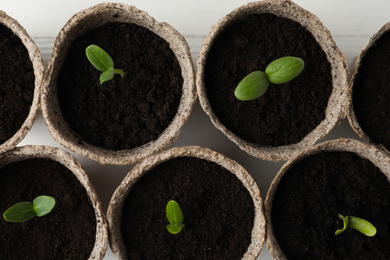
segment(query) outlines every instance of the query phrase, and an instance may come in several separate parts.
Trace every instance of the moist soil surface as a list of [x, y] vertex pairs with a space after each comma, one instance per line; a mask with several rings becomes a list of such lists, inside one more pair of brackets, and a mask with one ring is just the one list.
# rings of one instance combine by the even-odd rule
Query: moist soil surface
[[357, 121], [364, 132], [375, 144], [381, 144], [390, 150], [390, 47], [390, 32], [387, 32], [380, 38], [376, 42], [366, 53], [363, 58], [354, 82], [353, 89], [353, 106]]
[[[308, 157], [298, 162], [283, 176], [275, 194], [272, 209], [273, 228], [280, 247], [289, 260], [294, 259], [300, 260], [311, 259], [338, 259], [353, 260], [362, 259], [379, 260], [390, 259], [390, 186], [389, 181], [381, 171], [367, 159], [360, 158], [356, 154], [347, 152], [321, 152], [316, 155]], [[377, 230], [377, 234], [373, 237], [368, 237], [353, 229], [348, 229], [336, 236], [335, 231], [343, 227], [343, 222], [338, 218], [337, 213], [347, 216], [353, 216], [362, 218], [373, 224]]]
[[31, 61], [27, 50], [21, 41], [19, 37], [14, 34], [9, 28], [0, 23], [0, 109], [0, 144], [2, 144], [13, 136], [21, 127], [28, 116], [33, 99], [35, 78], [32, 62]]
[[[254, 207], [252, 199], [248, 191], [233, 174], [215, 163], [201, 159], [189, 157], [180, 157], [163, 163], [148, 172], [134, 185], [125, 201], [123, 208], [121, 230], [129, 259], [241, 259], [251, 242], [251, 236], [254, 220]], [[169, 200], [176, 200], [180, 206], [184, 217], [184, 227], [181, 232], [175, 235], [169, 233], [166, 227], [169, 223], [166, 217], [166, 205]]]
[[52, 160], [44, 159], [30, 159], [7, 165], [0, 169], [0, 188], [1, 192], [0, 209], [1, 213], [16, 203], [24, 201], [33, 201], [37, 196], [44, 195], [53, 196], [56, 200], [56, 205], [50, 213], [42, 217], [36, 217], [26, 222], [20, 223], [6, 222], [2, 216], [0, 220], [1, 231], [0, 236], [0, 259], [33, 259], [88, 259], [92, 251], [95, 242], [96, 226], [96, 220], [94, 210], [84, 188], [73, 174], [63, 165]]
[[[65, 62], [59, 73], [57, 82], [58, 88], [58, 96], [64, 119], [73, 131], [79, 135], [81, 139], [90, 144], [112, 150], [132, 149], [156, 139], [169, 125], [177, 111], [180, 100], [183, 81], [179, 64], [167, 42], [147, 29], [134, 24], [116, 23], [108, 23], [94, 30], [88, 32], [76, 38], [68, 52]], [[96, 44], [105, 50], [113, 59], [115, 68], [124, 70], [126, 74], [123, 78], [119, 75], [115, 75], [113, 79], [101, 85], [99, 79], [101, 72], [91, 65], [86, 57], [85, 48], [91, 44]]]
[[[247, 141], [264, 146], [277, 146], [297, 143], [317, 126], [325, 117], [325, 111], [332, 89], [331, 68], [325, 54], [310, 32], [296, 22], [269, 14], [254, 14], [246, 17], [231, 24], [217, 36], [211, 48], [206, 61], [204, 76], [207, 96], [214, 112], [221, 122], [225, 126], [233, 133]], [[267, 65], [274, 60], [286, 56], [294, 56], [302, 58], [306, 64], [302, 73], [296, 78], [288, 83], [280, 85], [270, 85], [266, 94], [259, 98], [251, 101], [240, 101], [235, 98], [234, 91], [239, 82], [247, 75], [256, 70], [264, 71]]]

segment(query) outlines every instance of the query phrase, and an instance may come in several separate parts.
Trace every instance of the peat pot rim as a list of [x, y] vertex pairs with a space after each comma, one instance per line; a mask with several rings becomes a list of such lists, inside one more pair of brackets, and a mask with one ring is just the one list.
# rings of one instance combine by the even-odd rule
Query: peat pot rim
[[289, 159], [281, 168], [272, 182], [268, 191], [265, 201], [266, 226], [267, 230], [266, 241], [266, 245], [272, 257], [279, 260], [287, 260], [278, 243], [274, 234], [271, 214], [272, 208], [273, 198], [277, 189], [278, 185], [286, 172], [299, 161], [306, 158], [324, 151], [341, 152], [352, 152], [362, 158], [370, 160], [375, 166], [379, 168], [390, 182], [390, 157], [383, 151], [374, 146], [352, 139], [346, 139], [342, 138], [336, 140], [328, 141], [307, 149]]
[[[354, 111], [353, 98], [352, 96], [354, 83], [360, 66], [365, 55], [370, 48], [386, 33], [390, 30], [390, 21], [381, 27], [377, 32], [370, 37], [368, 41], [364, 47], [355, 58], [352, 63], [350, 67], [349, 82], [348, 88], [347, 107], [347, 117], [350, 125], [355, 132], [362, 138], [370, 142], [374, 142], [367, 135], [360, 126], [360, 125], [357, 119]], [[379, 144], [378, 147], [379, 147], [389, 153], [390, 153], [383, 145]]]
[[216, 163], [228, 170], [238, 178], [249, 192], [252, 198], [255, 212], [254, 225], [252, 232], [251, 243], [242, 259], [256, 259], [260, 253], [265, 240], [265, 222], [263, 204], [263, 200], [259, 189], [256, 183], [249, 173], [240, 165], [236, 162], [219, 153], [203, 147], [195, 146], [186, 146], [184, 147], [176, 147], [171, 149], [154, 155], [144, 160], [135, 166], [127, 175], [115, 191], [112, 197], [108, 208], [107, 215], [109, 226], [109, 234], [110, 246], [114, 255], [118, 259], [126, 259], [126, 251], [121, 236], [120, 227], [122, 206], [133, 185], [146, 173], [153, 168], [168, 160], [179, 157], [195, 157]]
[[[134, 6], [118, 3], [102, 3], [76, 13], [65, 25], [61, 30], [54, 42], [54, 46], [47, 70], [43, 86], [42, 103], [43, 116], [53, 138], [59, 143], [68, 149], [87, 158], [97, 161], [102, 164], [111, 164], [122, 165], [135, 163], [152, 154], [162, 150], [175, 141], [191, 113], [192, 107], [196, 99], [195, 79], [193, 63], [189, 47], [185, 39], [176, 29], [164, 22], [158, 22], [146, 12], [139, 10]], [[56, 94], [57, 90], [56, 82], [58, 73], [64, 62], [67, 51], [75, 38], [89, 30], [96, 28], [110, 22], [120, 22], [137, 24], [148, 29], [162, 38], [168, 43], [175, 55], [180, 65], [183, 79], [182, 94], [177, 113], [170, 124], [160, 135], [157, 139], [134, 149], [116, 151], [94, 146], [83, 141], [72, 131], [64, 120], [62, 114]]]
[[[289, 0], [265, 0], [257, 2], [251, 2], [236, 9], [222, 18], [212, 27], [210, 32], [203, 43], [197, 61], [197, 70], [196, 85], [200, 103], [203, 109], [209, 116], [215, 127], [221, 131], [232, 141], [249, 154], [258, 158], [270, 161], [279, 161], [286, 160], [291, 156], [308, 147], [313, 145], [319, 140], [329, 133], [346, 115], [347, 84], [348, 76], [348, 68], [345, 56], [337, 46], [331, 35], [330, 31], [322, 24], [318, 17]], [[213, 111], [208, 100], [203, 77], [207, 56], [215, 38], [224, 28], [242, 17], [257, 13], [269, 13], [281, 17], [287, 18], [299, 23], [311, 33], [324, 51], [331, 66], [332, 81], [333, 89], [326, 108], [325, 119], [313, 130], [298, 143], [294, 144], [274, 147], [266, 146], [261, 146], [247, 142], [227, 129], [219, 120]]]
[[32, 127], [36, 119], [40, 106], [41, 87], [44, 76], [44, 63], [40, 52], [35, 43], [24, 28], [18, 21], [11, 17], [6, 14], [6, 12], [0, 10], [0, 23], [4, 25], [10, 29], [21, 41], [27, 50], [31, 62], [34, 70], [34, 90], [32, 102], [28, 115], [21, 127], [12, 137], [2, 144], [0, 146], [0, 154], [9, 150], [15, 147], [27, 134]]
[[96, 234], [94, 247], [89, 258], [90, 259], [103, 259], [108, 246], [108, 226], [105, 217], [101, 208], [101, 203], [96, 191], [92, 184], [90, 183], [89, 179], [78, 160], [69, 153], [59, 148], [47, 146], [28, 145], [21, 147], [17, 147], [7, 152], [0, 156], [0, 167], [19, 161], [36, 158], [42, 158], [54, 160], [60, 163], [71, 171], [79, 181], [85, 189], [94, 209], [96, 220]]

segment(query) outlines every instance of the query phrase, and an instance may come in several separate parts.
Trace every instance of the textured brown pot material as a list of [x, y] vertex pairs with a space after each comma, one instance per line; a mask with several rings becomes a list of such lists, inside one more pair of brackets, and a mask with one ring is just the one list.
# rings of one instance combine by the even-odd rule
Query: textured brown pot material
[[[390, 210], [389, 200], [390, 194], [390, 158], [381, 149], [350, 139], [339, 139], [320, 144], [304, 151], [300, 154], [290, 159], [280, 170], [270, 186], [265, 203], [267, 230], [266, 244], [272, 257], [279, 260], [308, 259], [390, 259], [390, 221], [388, 217]], [[343, 227], [343, 222], [338, 218], [338, 214], [363, 218], [373, 224], [377, 230], [376, 236], [370, 237], [366, 236], [356, 230], [349, 228], [342, 233], [336, 236], [335, 231]]]
[[14, 223], [8, 222], [1, 218], [2, 231], [0, 236], [2, 242], [0, 246], [3, 258], [12, 259], [103, 259], [108, 245], [108, 227], [101, 208], [101, 204], [96, 192], [78, 161], [70, 154], [60, 149], [44, 146], [27, 146], [16, 148], [5, 153], [0, 158], [0, 186], [2, 191], [1, 196], [0, 211], [3, 212], [13, 204], [24, 201], [31, 201], [36, 197], [42, 195], [53, 196], [57, 203], [50, 213], [42, 217], [36, 217], [26, 222], [20, 223]]
[[[145, 12], [137, 9], [133, 6], [116, 3], [103, 3], [75, 14], [62, 29], [55, 40], [53, 52], [49, 63], [43, 89], [42, 108], [45, 120], [54, 139], [68, 149], [81, 155], [104, 164], [131, 164], [163, 149], [176, 140], [190, 113], [196, 98], [195, 81], [193, 63], [188, 45], [183, 36], [168, 24], [158, 22]], [[91, 44], [95, 44], [103, 48], [113, 59], [115, 68], [124, 70], [126, 74], [124, 77], [117, 75], [111, 80], [101, 85], [99, 81], [100, 72], [91, 65], [85, 56], [85, 48]]]
[[390, 23], [387, 23], [377, 32], [371, 37], [366, 45], [352, 63], [350, 77], [348, 103], [348, 117], [350, 124], [356, 133], [361, 137], [383, 148], [388, 152], [390, 149], [390, 117], [388, 113], [390, 100], [390, 79], [389, 77], [390, 65], [389, 61], [390, 57], [390, 51], [389, 47], [390, 41]]
[[[265, 236], [265, 225], [261, 194], [255, 182], [245, 169], [234, 161], [220, 154], [205, 148], [193, 146], [174, 148], [148, 158], [137, 165], [127, 175], [115, 192], [110, 202], [108, 213], [110, 245], [116, 259], [165, 259], [169, 258], [182, 259], [198, 258], [205, 259], [226, 259], [231, 258], [256, 259], [261, 251]], [[173, 199], [179, 203], [183, 213], [185, 226], [179, 234], [173, 235], [168, 232], [165, 208], [168, 201]]]
[[[262, 159], [275, 161], [286, 160], [291, 156], [311, 145], [326, 135], [346, 114], [347, 68], [346, 59], [337, 47], [328, 30], [316, 16], [290, 1], [284, 0], [254, 2], [240, 7], [224, 17], [213, 26], [202, 46], [198, 59], [196, 84], [201, 106], [210, 117], [214, 125], [246, 152]], [[280, 85], [270, 85], [265, 95], [253, 101], [238, 101], [234, 95], [234, 89], [244, 76], [256, 70], [263, 70], [271, 61], [284, 56], [300, 56], [305, 62], [303, 73], [291, 82]]]
[[22, 140], [31, 128], [35, 120], [38, 111], [40, 107], [40, 98], [41, 88], [44, 72], [44, 64], [40, 53], [34, 42], [22, 26], [14, 19], [9, 16], [4, 12], [0, 10], [0, 83], [1, 87], [0, 96], [0, 103], [2, 106], [0, 113], [0, 153], [4, 152], [13, 148]]

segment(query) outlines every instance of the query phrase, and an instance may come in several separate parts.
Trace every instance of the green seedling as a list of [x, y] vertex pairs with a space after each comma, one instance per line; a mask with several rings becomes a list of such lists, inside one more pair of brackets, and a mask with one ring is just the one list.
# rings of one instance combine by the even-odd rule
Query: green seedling
[[170, 224], [166, 226], [168, 230], [171, 234], [175, 234], [179, 233], [184, 226], [183, 221], [183, 215], [179, 205], [176, 201], [172, 200], [171, 200], [167, 203], [166, 210], [166, 216]]
[[36, 216], [41, 217], [51, 212], [55, 205], [55, 199], [52, 197], [43, 195], [35, 198], [32, 203], [30, 202], [21, 202], [15, 204], [9, 208], [4, 212], [3, 216], [6, 221], [13, 222], [24, 222], [30, 220]]
[[114, 75], [114, 74], [118, 74], [124, 77], [126, 73], [122, 70], [114, 68], [114, 63], [112, 59], [103, 49], [96, 45], [89, 45], [86, 49], [86, 54], [87, 58], [93, 66], [97, 69], [102, 72], [100, 76], [100, 84], [102, 84], [107, 81], [113, 79]]
[[301, 58], [289, 56], [272, 61], [266, 68], [265, 72], [259, 71], [255, 71], [249, 74], [239, 83], [234, 92], [237, 99], [244, 101], [252, 100], [257, 98], [265, 94], [268, 88], [270, 83], [275, 84], [281, 84], [286, 83], [290, 81], [296, 77], [303, 71], [304, 67], [304, 62]]
[[367, 236], [371, 237], [375, 235], [377, 231], [375, 227], [369, 222], [363, 219], [357, 217], [349, 216], [344, 216], [338, 213], [338, 217], [342, 220], [343, 220], [343, 228], [336, 231], [334, 235], [338, 235], [343, 232], [348, 228], [352, 228], [358, 231]]

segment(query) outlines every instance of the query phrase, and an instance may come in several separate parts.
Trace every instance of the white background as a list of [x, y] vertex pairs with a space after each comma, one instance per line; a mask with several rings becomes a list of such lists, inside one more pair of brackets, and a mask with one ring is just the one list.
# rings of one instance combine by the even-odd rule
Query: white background
[[[317, 15], [323, 23], [331, 32], [338, 46], [346, 57], [349, 64], [365, 45], [369, 38], [373, 34], [384, 24], [390, 20], [390, 0], [329, 0], [325, 1], [315, 0], [295, 0], [297, 4]], [[193, 59], [195, 64], [202, 43], [211, 28], [219, 19], [239, 6], [247, 3], [247, 1], [217, 0], [145, 0], [123, 1], [116, 1], [134, 5], [139, 9], [146, 11], [157, 20], [169, 23], [185, 36], [190, 46]], [[72, 15], [81, 10], [102, 2], [89, 0], [67, 0], [63, 1], [47, 0], [0, 0], [0, 9], [17, 20], [25, 28], [35, 41], [43, 56], [46, 67], [49, 59], [54, 39], [62, 27]], [[189, 119], [178, 139], [172, 146], [197, 145], [207, 147], [219, 152], [235, 160], [246, 168], [252, 175], [258, 184], [264, 199], [272, 180], [283, 163], [266, 162], [248, 155], [237, 147], [212, 125], [208, 117], [197, 102]], [[132, 166], [119, 166], [101, 165], [91, 160], [75, 155], [79, 159], [102, 201], [103, 210], [106, 212], [111, 195]], [[40, 113], [35, 124], [24, 140], [19, 145], [47, 145], [61, 147], [51, 137]], [[347, 120], [343, 120], [326, 138], [321, 141], [345, 137], [358, 139], [357, 135], [351, 130]], [[272, 259], [267, 250], [265, 245], [258, 259], [268, 260]], [[115, 259], [109, 249], [104, 259]]]

